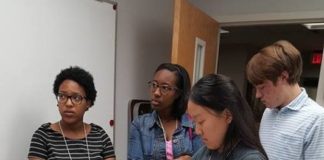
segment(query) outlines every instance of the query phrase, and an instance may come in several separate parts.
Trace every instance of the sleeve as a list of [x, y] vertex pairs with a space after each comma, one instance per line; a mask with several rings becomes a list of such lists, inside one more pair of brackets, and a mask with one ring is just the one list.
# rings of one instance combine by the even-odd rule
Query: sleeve
[[32, 137], [29, 150], [28, 157], [35, 157], [43, 159], [47, 159], [48, 152], [47, 150], [46, 133], [39, 128], [40, 129], [36, 130]]
[[103, 140], [102, 138], [104, 149], [103, 147], [102, 157], [104, 157], [104, 159], [108, 158], [115, 157], [115, 155], [113, 145], [107, 133], [102, 129], [102, 131], [103, 137], [102, 135]]
[[128, 143], [128, 160], [139, 160], [144, 159], [143, 154], [141, 138], [141, 136], [139, 128], [139, 121], [140, 120], [136, 119], [131, 123], [129, 136]]
[[320, 159], [324, 159], [324, 151], [323, 153], [324, 147], [324, 116], [323, 112], [320, 112], [320, 114], [316, 120], [312, 125], [312, 126], [309, 131], [307, 136], [306, 139], [304, 155], [305, 155], [304, 159], [311, 160], [309, 159], [315, 160]]

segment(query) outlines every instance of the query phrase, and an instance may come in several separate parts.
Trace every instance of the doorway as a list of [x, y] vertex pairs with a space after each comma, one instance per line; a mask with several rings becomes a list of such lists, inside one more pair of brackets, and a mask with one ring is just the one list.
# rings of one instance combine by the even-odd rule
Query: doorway
[[305, 88], [309, 96], [315, 101], [316, 97], [318, 82], [320, 73], [321, 63], [315, 62], [314, 60], [314, 56], [322, 56], [323, 50], [324, 34], [324, 30], [310, 30], [298, 22], [294, 24], [257, 25], [243, 26], [232, 26], [222, 27], [223, 30], [228, 32], [222, 33], [220, 37], [219, 57], [218, 66], [218, 73], [227, 75], [233, 78], [236, 83], [249, 102], [254, 112], [256, 120], [260, 122], [264, 108], [264, 106], [255, 99], [253, 87], [245, 78], [245, 67], [249, 59], [258, 51], [262, 48], [273, 43], [274, 42], [283, 39], [290, 41], [301, 52], [303, 60], [303, 72], [301, 78], [300, 85]]

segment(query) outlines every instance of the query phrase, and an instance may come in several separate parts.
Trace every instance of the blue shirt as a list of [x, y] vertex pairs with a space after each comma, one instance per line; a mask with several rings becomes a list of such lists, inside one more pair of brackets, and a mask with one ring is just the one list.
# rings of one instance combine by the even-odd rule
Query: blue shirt
[[305, 90], [302, 87], [302, 92], [290, 103], [279, 110], [277, 109], [271, 109], [267, 108], [264, 113], [261, 121], [260, 130], [260, 136], [261, 142], [270, 160], [324, 160], [324, 108], [320, 106], [315, 102], [309, 98]]
[[[166, 155], [165, 142], [163, 132], [158, 120], [156, 111], [148, 114], [143, 115], [139, 117], [133, 121], [130, 127], [130, 131], [128, 145], [128, 159], [131, 160], [152, 160], [150, 159], [159, 160], [166, 159]], [[174, 158], [176, 158], [183, 155], [187, 155], [191, 156], [202, 146], [202, 142], [199, 136], [194, 133], [194, 126], [193, 122], [189, 119], [187, 114], [184, 114], [181, 119], [180, 125], [178, 127], [175, 131], [172, 138], [173, 148], [173, 154]]]

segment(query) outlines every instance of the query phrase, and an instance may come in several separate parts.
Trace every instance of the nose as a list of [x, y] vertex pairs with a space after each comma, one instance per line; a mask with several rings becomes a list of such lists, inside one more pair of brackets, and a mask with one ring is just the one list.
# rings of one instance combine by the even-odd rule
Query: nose
[[67, 98], [65, 105], [68, 106], [73, 106], [73, 102], [72, 102], [71, 98]]
[[196, 125], [195, 130], [196, 134], [200, 136], [202, 135], [202, 130], [200, 126], [198, 125]]
[[161, 95], [161, 91], [159, 87], [158, 87], [154, 90], [153, 94], [156, 96], [160, 96]]

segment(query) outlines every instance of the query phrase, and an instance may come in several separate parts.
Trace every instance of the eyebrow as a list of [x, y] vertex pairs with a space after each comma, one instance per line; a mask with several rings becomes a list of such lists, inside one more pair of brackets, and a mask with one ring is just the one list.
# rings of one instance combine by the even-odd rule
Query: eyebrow
[[77, 95], [84, 96], [80, 93], [76, 92], [69, 92], [63, 91], [59, 91], [58, 94], [66, 94], [70, 96], [74, 96]]
[[199, 115], [200, 116], [201, 115], [199, 113], [193, 116], [190, 117], [193, 119], [197, 119]]
[[166, 82], [159, 83], [157, 80], [152, 80], [152, 82], [155, 82], [159, 84], [160, 85], [165, 85], [172, 86], [172, 85]]
[[261, 84], [255, 85], [255, 88], [261, 88], [265, 86], [265, 84], [263, 83]]

